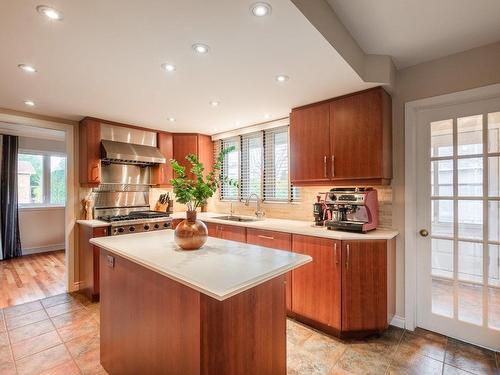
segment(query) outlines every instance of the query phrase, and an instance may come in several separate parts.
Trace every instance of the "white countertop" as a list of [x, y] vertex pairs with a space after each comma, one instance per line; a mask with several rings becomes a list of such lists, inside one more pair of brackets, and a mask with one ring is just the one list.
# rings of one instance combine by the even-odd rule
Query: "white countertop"
[[248, 244], [209, 237], [206, 243], [202, 249], [193, 251], [184, 251], [178, 248], [174, 241], [174, 232], [170, 230], [103, 237], [91, 239], [90, 243], [136, 263], [181, 283], [218, 300], [223, 300], [256, 286], [311, 261], [312, 257], [291, 252], [276, 250]]
[[99, 220], [77, 220], [76, 222], [81, 225], [88, 226], [93, 228], [98, 227], [103, 227], [110, 226], [110, 223], [108, 222], [103, 221]]
[[[205, 213], [198, 213], [197, 218], [203, 221], [221, 224], [240, 226], [251, 228], [297, 234], [341, 240], [378, 240], [376, 239], [388, 240], [396, 237], [399, 233], [398, 231], [389, 229], [376, 229], [365, 234], [361, 233], [350, 232], [334, 230], [329, 230], [325, 227], [314, 227], [312, 221], [306, 221], [266, 218], [264, 220], [251, 222], [236, 222], [234, 221], [215, 219], [219, 216], [226, 216], [229, 214], [207, 212]], [[185, 212], [177, 212], [172, 215], [173, 218], [186, 218]]]

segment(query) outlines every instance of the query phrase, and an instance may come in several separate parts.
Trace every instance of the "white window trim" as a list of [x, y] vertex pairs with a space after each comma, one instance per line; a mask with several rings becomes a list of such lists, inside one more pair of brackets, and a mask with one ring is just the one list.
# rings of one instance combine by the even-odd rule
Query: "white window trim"
[[[41, 210], [47, 209], [51, 209], [64, 208], [66, 205], [68, 197], [67, 194], [67, 188], [66, 191], [66, 198], [64, 204], [50, 204], [50, 156], [65, 157], [66, 159], [66, 175], [67, 173], [67, 168], [68, 164], [67, 160], [67, 156], [65, 153], [54, 151], [55, 152], [48, 151], [44, 151], [28, 149], [19, 149], [17, 154], [39, 155], [44, 156], [43, 163], [43, 203], [18, 203], [18, 208], [24, 211], [40, 209]], [[44, 157], [48, 155], [48, 158]]]

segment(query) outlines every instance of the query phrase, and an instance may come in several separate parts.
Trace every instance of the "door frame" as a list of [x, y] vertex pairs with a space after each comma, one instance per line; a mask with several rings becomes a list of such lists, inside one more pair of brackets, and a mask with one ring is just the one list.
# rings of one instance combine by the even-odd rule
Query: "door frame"
[[405, 261], [405, 328], [411, 330], [416, 329], [417, 317], [417, 237], [418, 233], [417, 222], [417, 130], [421, 111], [432, 109], [500, 97], [500, 83], [482, 87], [413, 101], [405, 103], [405, 195], [405, 227], [404, 231]]
[[76, 230], [76, 218], [79, 211], [78, 186], [78, 160], [76, 140], [78, 127], [78, 123], [71, 121], [67, 121], [38, 115], [0, 109], [0, 121], [7, 125], [15, 126], [16, 124], [34, 127], [58, 130], [65, 132], [65, 142], [67, 162], [66, 181], [65, 230], [65, 278], [66, 290], [70, 292], [78, 290], [78, 283], [76, 279], [75, 270], [77, 251]]

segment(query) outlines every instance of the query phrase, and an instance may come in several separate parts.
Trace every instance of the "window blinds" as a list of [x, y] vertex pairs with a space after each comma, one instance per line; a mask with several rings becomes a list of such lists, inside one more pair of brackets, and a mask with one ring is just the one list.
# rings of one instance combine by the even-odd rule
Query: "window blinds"
[[221, 176], [239, 180], [239, 188], [234, 187], [224, 184], [221, 189], [220, 198], [224, 200], [246, 200], [251, 194], [255, 194], [265, 201], [272, 201], [283, 202], [299, 200], [298, 190], [291, 186], [289, 174], [289, 146], [288, 125], [247, 134], [233, 138], [217, 141], [215, 149], [217, 155], [221, 148], [236, 147], [236, 151], [227, 155], [221, 169]]
[[[235, 138], [221, 140], [218, 147], [215, 148], [220, 150], [235, 146], [235, 150], [227, 154], [221, 167], [221, 177], [239, 181], [240, 148], [239, 136]], [[238, 187], [229, 185], [228, 183], [223, 183], [220, 190], [220, 198], [228, 200], [235, 200], [239, 199], [238, 192], [239, 194]]]

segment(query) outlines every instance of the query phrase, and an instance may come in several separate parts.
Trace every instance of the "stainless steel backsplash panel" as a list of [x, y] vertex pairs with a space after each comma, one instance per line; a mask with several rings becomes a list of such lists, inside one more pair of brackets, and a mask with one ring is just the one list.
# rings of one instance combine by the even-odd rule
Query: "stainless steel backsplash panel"
[[126, 207], [149, 206], [149, 192], [111, 191], [100, 191], [94, 193], [94, 197], [95, 201], [94, 206], [96, 208], [111, 208]]
[[146, 167], [128, 164], [118, 164], [112, 163], [110, 164], [102, 163], [101, 174], [101, 184], [108, 184], [131, 185], [151, 185], [151, 167]]

